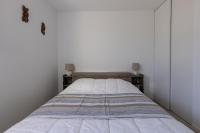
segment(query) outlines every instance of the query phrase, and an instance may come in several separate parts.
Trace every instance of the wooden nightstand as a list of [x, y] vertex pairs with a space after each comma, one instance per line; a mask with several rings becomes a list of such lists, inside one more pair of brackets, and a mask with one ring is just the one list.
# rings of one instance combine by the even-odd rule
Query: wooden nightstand
[[132, 84], [136, 86], [140, 91], [144, 93], [144, 75], [142, 74], [138, 74], [140, 75], [132, 75]]
[[71, 76], [63, 75], [63, 90], [67, 88], [71, 83], [72, 85], [72, 77]]

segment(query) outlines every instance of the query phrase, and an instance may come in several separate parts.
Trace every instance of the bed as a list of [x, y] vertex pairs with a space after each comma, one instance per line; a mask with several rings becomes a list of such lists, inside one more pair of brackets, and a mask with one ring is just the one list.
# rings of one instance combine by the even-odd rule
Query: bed
[[95, 77], [93, 74], [79, 74], [74, 77], [75, 82], [58, 95], [45, 104], [35, 111], [29, 116], [6, 131], [6, 133], [193, 133], [193, 131], [188, 128], [168, 114], [167, 112], [142, 93], [134, 86], [128, 81], [129, 79], [127, 74], [115, 74], [105, 79], [101, 79], [106, 77], [101, 74]]

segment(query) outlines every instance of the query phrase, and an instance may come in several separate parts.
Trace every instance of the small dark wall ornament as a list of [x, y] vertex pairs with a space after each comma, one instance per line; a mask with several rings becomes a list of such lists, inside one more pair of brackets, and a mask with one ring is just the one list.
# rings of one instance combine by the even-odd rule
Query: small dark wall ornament
[[44, 36], [46, 33], [46, 26], [44, 22], [42, 22], [41, 25], [41, 32]]
[[25, 6], [23, 4], [22, 9], [22, 21], [26, 23], [30, 22], [29, 21], [29, 9]]

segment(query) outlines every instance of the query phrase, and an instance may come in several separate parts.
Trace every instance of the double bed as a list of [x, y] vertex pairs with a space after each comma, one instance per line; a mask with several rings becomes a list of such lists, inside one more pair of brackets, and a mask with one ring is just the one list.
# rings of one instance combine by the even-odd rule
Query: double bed
[[5, 132], [8, 133], [193, 133], [193, 131], [188, 128], [168, 114], [164, 109], [159, 106], [154, 102], [143, 94], [138, 89], [125, 79], [123, 77], [119, 77], [115, 79], [111, 76], [110, 78], [102, 79], [93, 78], [86, 76], [79, 76], [79, 78], [76, 78], [74, 83], [58, 95], [42, 106], [25, 119], [12, 127]]

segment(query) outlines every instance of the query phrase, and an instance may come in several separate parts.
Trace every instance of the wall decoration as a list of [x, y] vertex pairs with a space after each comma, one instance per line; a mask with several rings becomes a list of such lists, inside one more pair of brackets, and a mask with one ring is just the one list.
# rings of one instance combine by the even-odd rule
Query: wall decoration
[[46, 26], [44, 22], [42, 22], [41, 25], [41, 32], [44, 36], [46, 33]]
[[30, 22], [29, 21], [29, 9], [25, 6], [23, 4], [22, 9], [22, 21], [26, 23]]

